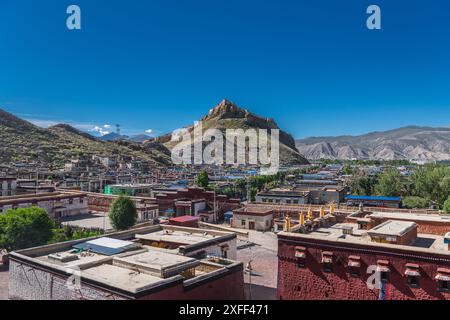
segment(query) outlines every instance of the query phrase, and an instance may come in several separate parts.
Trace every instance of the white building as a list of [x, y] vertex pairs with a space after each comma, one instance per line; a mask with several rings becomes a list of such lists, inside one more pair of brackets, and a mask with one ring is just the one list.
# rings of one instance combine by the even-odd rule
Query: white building
[[3, 213], [10, 209], [25, 208], [35, 206], [45, 209], [51, 218], [58, 218], [75, 215], [88, 213], [88, 203], [86, 194], [82, 193], [78, 193], [70, 192], [72, 193], [53, 192], [51, 193], [46, 193], [27, 195], [15, 196], [0, 198], [0, 214]]
[[1, 177], [0, 180], [0, 196], [10, 196], [15, 195], [17, 187], [17, 180], [14, 178]]

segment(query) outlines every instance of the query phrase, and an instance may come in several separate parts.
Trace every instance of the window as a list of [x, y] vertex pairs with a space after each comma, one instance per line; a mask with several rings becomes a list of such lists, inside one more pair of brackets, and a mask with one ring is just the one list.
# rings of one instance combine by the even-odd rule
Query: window
[[280, 203], [280, 199], [276, 199], [275, 203], [276, 201], [276, 203]]
[[82, 204], [84, 203], [84, 199], [82, 198], [81, 197], [79, 203]]
[[73, 199], [71, 199], [73, 198], [69, 199], [69, 204], [72, 205], [73, 203]]
[[389, 268], [389, 261], [385, 260], [378, 260], [377, 263], [377, 272], [381, 273], [380, 274], [380, 278], [383, 283], [387, 283], [389, 280], [390, 269]]
[[350, 276], [355, 277], [359, 277], [360, 275], [361, 262], [361, 258], [358, 256], [349, 256], [348, 265], [348, 269]]
[[420, 270], [420, 266], [416, 264], [411, 263], [407, 263], [409, 264], [406, 264], [406, 269], [405, 274], [407, 277], [407, 282], [409, 287], [412, 288], [418, 288], [419, 286]]
[[408, 286], [412, 288], [418, 288], [420, 287], [419, 282], [419, 277], [417, 276], [411, 275], [409, 276], [408, 277]]
[[323, 253], [322, 251], [322, 260], [323, 268], [324, 272], [328, 272], [329, 273], [333, 272], [333, 253], [328, 251], [324, 251]]
[[298, 246], [298, 247], [295, 248], [295, 256], [297, 260], [297, 267], [301, 268], [305, 268], [306, 266], [306, 249], [307, 248]]
[[293, 204], [298, 204], [300, 202], [297, 200], [293, 200]]
[[291, 204], [291, 200], [286, 200], [286, 202], [287, 204]]
[[301, 258], [298, 258], [297, 261], [297, 267], [300, 268], [305, 268], [306, 266], [306, 260]]
[[380, 274], [380, 278], [383, 283], [387, 283], [389, 280], [389, 271], [381, 271]]
[[246, 221], [245, 220], [241, 220], [241, 226], [245, 226], [246, 225]]
[[358, 278], [360, 275], [360, 268], [352, 267], [349, 268], [349, 273], [351, 277]]
[[323, 266], [323, 270], [328, 273], [334, 272], [333, 271], [333, 267], [332, 263], [324, 263]]

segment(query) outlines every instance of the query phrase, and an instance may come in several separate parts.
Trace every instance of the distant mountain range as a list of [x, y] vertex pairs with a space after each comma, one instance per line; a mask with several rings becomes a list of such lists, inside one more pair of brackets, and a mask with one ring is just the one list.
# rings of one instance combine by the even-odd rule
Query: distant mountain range
[[119, 156], [123, 158], [133, 158], [144, 161], [148, 161], [162, 165], [171, 163], [170, 155], [170, 151], [162, 145], [155, 142], [136, 143], [132, 141], [128, 141], [122, 140], [114, 142], [101, 140], [66, 124], [60, 124], [44, 129], [0, 109], [0, 163], [19, 162], [36, 162], [49, 167], [60, 167], [69, 160], [80, 155]]
[[[224, 99], [217, 105], [205, 116], [199, 121], [202, 125], [203, 131], [210, 129], [217, 129], [223, 132], [227, 129], [275, 129], [279, 129], [274, 120], [258, 116], [245, 109], [242, 109], [232, 102]], [[298, 151], [295, 146], [295, 139], [289, 134], [280, 129], [280, 163], [285, 165], [290, 164], [307, 164], [308, 162]], [[157, 138], [155, 141], [162, 143], [171, 150], [176, 143], [171, 141], [172, 135], [168, 134]], [[195, 126], [190, 126], [185, 128], [192, 134]], [[226, 148], [224, 147], [223, 155], [226, 157]], [[270, 146], [270, 137], [268, 140]]]
[[118, 135], [117, 133], [113, 132], [99, 137], [100, 140], [105, 141], [125, 140], [131, 141], [134, 142], [140, 143], [153, 139], [150, 136], [143, 134], [131, 136], [132, 137], [125, 135]]
[[313, 137], [297, 140], [296, 145], [299, 152], [309, 159], [314, 160], [323, 158], [328, 159], [373, 159], [396, 160], [406, 159], [411, 160], [450, 160], [450, 127], [437, 128], [413, 126], [409, 126], [382, 132], [374, 132], [358, 136], [315, 137]]

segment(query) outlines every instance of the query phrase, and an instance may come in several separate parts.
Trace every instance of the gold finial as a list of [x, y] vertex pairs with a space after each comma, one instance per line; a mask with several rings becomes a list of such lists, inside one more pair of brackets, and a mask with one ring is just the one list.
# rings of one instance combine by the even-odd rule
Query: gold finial
[[311, 207], [310, 207], [308, 211], [307, 219], [310, 221], [314, 220], [313, 219], [313, 211]]
[[284, 226], [284, 230], [287, 232], [289, 232], [291, 228], [291, 219], [289, 215], [286, 215], [285, 220]]
[[333, 202], [330, 206], [330, 215], [333, 215], [334, 214], [335, 206], [334, 208], [334, 204]]
[[300, 215], [300, 225], [303, 226], [304, 226], [305, 222], [305, 218], [303, 212], [301, 212]]

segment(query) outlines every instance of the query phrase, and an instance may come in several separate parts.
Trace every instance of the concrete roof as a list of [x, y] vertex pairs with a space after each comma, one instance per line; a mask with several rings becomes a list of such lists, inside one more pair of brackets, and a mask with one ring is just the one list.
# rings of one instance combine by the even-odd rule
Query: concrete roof
[[411, 230], [417, 227], [417, 224], [411, 221], [389, 220], [367, 231], [371, 235], [384, 235], [397, 236], [401, 236], [405, 234]]
[[219, 237], [204, 231], [200, 233], [196, 233], [183, 231], [170, 231], [168, 232], [164, 229], [159, 231], [147, 234], [137, 234], [135, 239], [141, 239], [150, 241], [175, 243], [188, 245], [200, 243], [209, 240]]
[[119, 257], [114, 259], [114, 264], [123, 267], [134, 270], [138, 270], [160, 278], [165, 278], [176, 275], [188, 269], [198, 266], [200, 263], [197, 259], [160, 251], [156, 250], [150, 250], [146, 252], [121, 258]]
[[163, 281], [158, 277], [136, 271], [132, 271], [128, 269], [108, 264], [103, 264], [91, 268], [84, 271], [82, 275], [90, 277], [93, 280], [126, 290], [136, 292], [147, 288], [150, 286], [162, 283]]
[[[197, 259], [181, 255], [177, 252], [165, 249], [142, 246], [136, 242], [137, 247], [126, 247], [127, 251], [109, 256], [92, 252], [74, 250], [73, 246], [81, 243], [87, 240], [75, 240], [68, 242], [60, 243], [22, 250], [10, 253], [10, 259], [39, 266], [44, 270], [54, 271], [68, 275], [73, 274], [73, 270], [79, 270], [81, 277], [81, 281], [102, 285], [105, 290], [119, 290], [122, 294], [134, 296], [149, 294], [150, 290], [162, 290], [168, 285], [175, 285], [181, 282], [186, 286], [204, 282], [242, 267], [242, 263], [224, 259]], [[133, 240], [139, 233], [143, 234], [163, 231], [160, 226], [154, 226], [120, 232], [110, 235], [113, 239], [107, 239], [106, 244], [116, 247], [128, 242], [119, 240]], [[216, 234], [218, 238], [228, 238], [232, 233], [209, 230], [202, 230], [210, 241]], [[169, 228], [177, 229], [176, 233], [183, 234], [183, 230], [191, 229], [169, 226]], [[105, 239], [98, 238], [89, 240], [96, 242], [104, 243]], [[202, 234], [198, 233], [193, 238], [200, 239]], [[186, 273], [187, 269], [193, 272]]]
[[[278, 233], [279, 236], [287, 236], [296, 238], [316, 240], [325, 240], [336, 244], [343, 243], [355, 244], [386, 248], [395, 248], [412, 251], [418, 253], [431, 254], [429, 253], [442, 254], [450, 256], [450, 252], [447, 246], [444, 242], [444, 237], [442, 236], [427, 234], [418, 234], [416, 240], [408, 245], [402, 245], [387, 243], [383, 243], [373, 242], [370, 237], [367, 230], [360, 230], [357, 223], [338, 223], [330, 227], [324, 227], [305, 234], [301, 233], [283, 232]], [[349, 226], [353, 227], [353, 235], [343, 234], [342, 230], [345, 226]]]
[[383, 218], [400, 220], [417, 221], [437, 222], [446, 223], [450, 224], [450, 215], [423, 214], [412, 213], [390, 212], [374, 212], [369, 215], [370, 218]]

